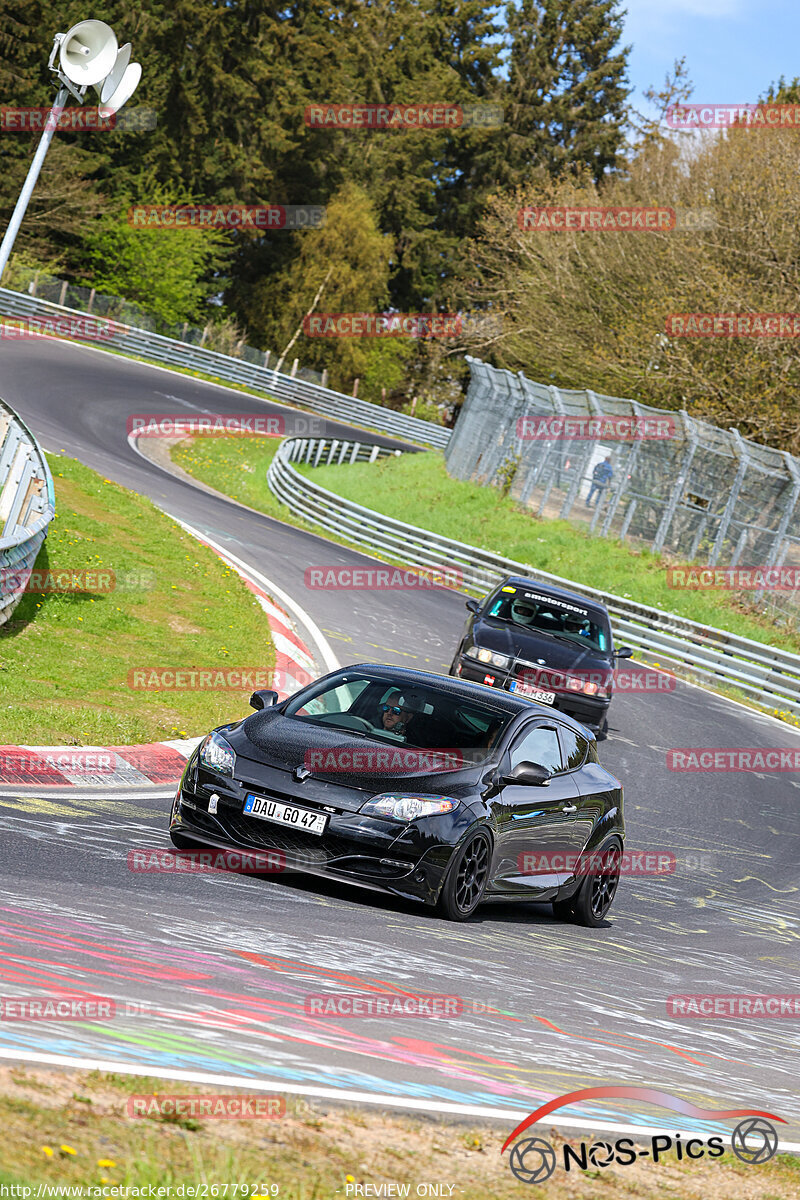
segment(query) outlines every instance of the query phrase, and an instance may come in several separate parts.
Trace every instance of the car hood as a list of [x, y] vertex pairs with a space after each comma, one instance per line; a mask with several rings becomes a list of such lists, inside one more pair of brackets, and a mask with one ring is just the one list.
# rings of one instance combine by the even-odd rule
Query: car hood
[[[486, 770], [484, 765], [473, 765], [447, 770], [431, 770], [429, 765], [434, 752], [414, 751], [412, 764], [400, 752], [410, 749], [401, 743], [391, 745], [352, 736], [345, 731], [310, 725], [272, 709], [259, 712], [221, 731], [237, 755], [235, 776], [242, 782], [271, 789], [301, 800], [304, 796], [354, 812], [371, 796], [389, 790], [403, 790], [462, 797], [474, 791], [475, 783]], [[308, 767], [311, 773], [303, 779], [295, 779], [295, 769]], [[386, 758], [377, 760], [378, 751], [388, 751]]]
[[553, 669], [568, 671], [609, 668], [611, 664], [610, 656], [590, 647], [583, 647], [578, 641], [570, 643], [491, 618], [480, 618], [475, 620], [470, 634], [477, 645], [512, 657], [518, 657], [533, 663], [544, 660], [544, 665]]

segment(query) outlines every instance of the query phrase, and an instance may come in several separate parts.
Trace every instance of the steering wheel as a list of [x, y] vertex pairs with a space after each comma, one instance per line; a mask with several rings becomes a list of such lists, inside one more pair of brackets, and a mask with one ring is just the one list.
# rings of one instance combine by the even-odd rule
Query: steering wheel
[[316, 719], [321, 723], [326, 723], [335, 724], [338, 728], [350, 729], [363, 732], [370, 732], [372, 728], [371, 723], [366, 719], [353, 714], [345, 713], [340, 714], [334, 713], [322, 715]]

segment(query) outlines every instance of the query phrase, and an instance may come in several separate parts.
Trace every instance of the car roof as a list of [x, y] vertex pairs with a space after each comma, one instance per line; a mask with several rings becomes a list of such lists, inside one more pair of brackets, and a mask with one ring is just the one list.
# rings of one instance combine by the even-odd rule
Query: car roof
[[592, 608], [596, 611], [602, 613], [608, 619], [608, 611], [602, 603], [581, 593], [563, 588], [528, 577], [514, 576], [509, 576], [498, 583], [497, 588], [511, 585], [522, 588], [534, 589], [542, 594], [557, 600], [577, 601], [585, 607]]
[[524, 696], [518, 696], [490, 686], [436, 673], [367, 662], [361, 662], [341, 667], [341, 672], [358, 671], [368, 672], [393, 684], [420, 685], [435, 688], [449, 695], [457, 695], [491, 704], [512, 716], [525, 712], [535, 712], [558, 720], [588, 740], [594, 740], [594, 734], [579, 722], [561, 711], [555, 711], [549, 706], [540, 704]]

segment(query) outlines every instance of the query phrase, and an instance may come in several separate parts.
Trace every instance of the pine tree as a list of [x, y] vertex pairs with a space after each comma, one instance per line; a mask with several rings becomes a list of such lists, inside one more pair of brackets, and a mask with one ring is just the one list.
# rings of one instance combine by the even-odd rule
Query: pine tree
[[617, 10], [617, 0], [520, 0], [507, 8], [511, 48], [506, 117], [509, 129], [495, 164], [495, 176], [499, 184], [512, 187], [525, 182], [541, 167], [552, 176], [586, 170], [597, 183], [608, 170], [618, 166], [625, 138], [627, 86], [627, 57], [631, 47], [617, 47], [622, 33], [623, 14]]

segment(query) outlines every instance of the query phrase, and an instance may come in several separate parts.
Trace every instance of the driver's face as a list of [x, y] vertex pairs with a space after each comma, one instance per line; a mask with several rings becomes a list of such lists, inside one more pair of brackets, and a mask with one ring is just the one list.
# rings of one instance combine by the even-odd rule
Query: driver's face
[[404, 709], [398, 712], [392, 711], [396, 708], [400, 708], [398, 702], [401, 698], [398, 694], [388, 696], [384, 704], [389, 706], [389, 710], [382, 713], [382, 720], [383, 728], [389, 731], [399, 731], [404, 727], [410, 714]]

